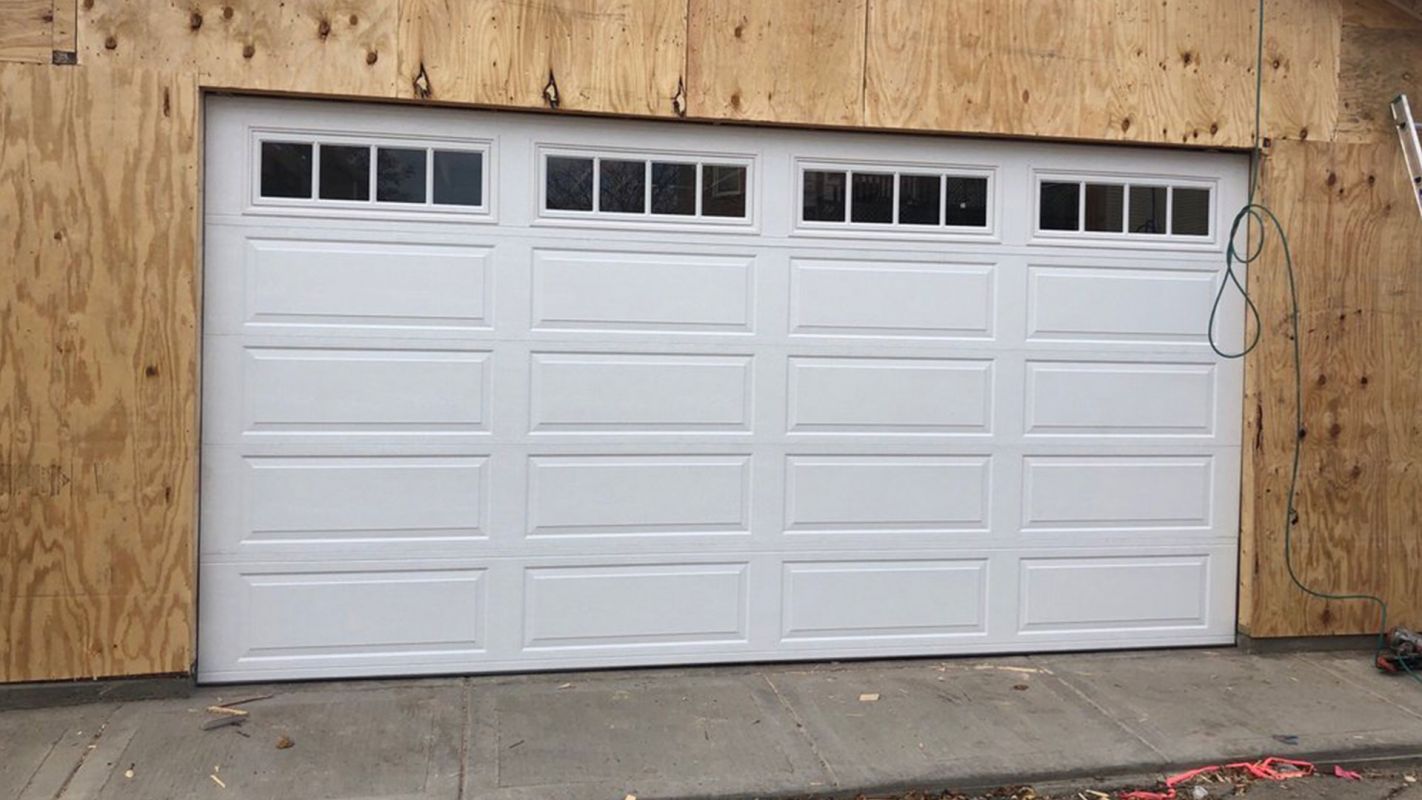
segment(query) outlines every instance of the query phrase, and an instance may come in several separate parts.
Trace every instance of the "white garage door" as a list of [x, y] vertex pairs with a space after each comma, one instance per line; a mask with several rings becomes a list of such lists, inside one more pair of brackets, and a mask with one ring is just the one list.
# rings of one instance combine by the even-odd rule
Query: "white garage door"
[[[1222, 261], [1224, 213], [1243, 201], [1246, 161], [1230, 155], [215, 97], [208, 106], [199, 673], [204, 681], [1229, 643], [1234, 624], [1241, 401], [1240, 365], [1213, 359], [1202, 333]], [[1241, 313], [1231, 306], [1221, 329], [1238, 339]]]

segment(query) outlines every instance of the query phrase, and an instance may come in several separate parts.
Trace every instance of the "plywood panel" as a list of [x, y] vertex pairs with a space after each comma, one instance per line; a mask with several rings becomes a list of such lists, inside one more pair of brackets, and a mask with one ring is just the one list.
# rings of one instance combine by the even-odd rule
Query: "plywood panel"
[[692, 0], [689, 11], [687, 60], [688, 114], [695, 117], [856, 126], [863, 121], [865, 28], [868, 0], [789, 0], [772, 4], [759, 0]]
[[0, 4], [0, 61], [46, 63], [51, 60], [51, 40], [55, 14], [55, 0], [7, 0]]
[[1396, 135], [1391, 122], [1389, 103], [1398, 93], [1408, 93], [1415, 104], [1422, 96], [1422, 37], [1417, 29], [1350, 26], [1343, 30], [1339, 72], [1339, 114], [1337, 137], [1339, 141], [1395, 141]]
[[15, 259], [6, 284], [5, 340], [15, 342], [7, 351], [7, 507], [14, 529], [7, 560], [10, 574], [0, 612], [10, 643], [3, 655], [7, 680], [183, 671], [191, 660], [195, 483], [197, 96], [194, 77], [125, 69], [103, 70], [0, 65], [0, 94], [6, 97], [0, 155], [0, 208], [15, 209], [24, 224], [7, 227]]
[[[1296, 259], [1304, 350], [1305, 433], [1293, 559], [1303, 582], [1322, 591], [1378, 593], [1388, 597], [1398, 621], [1422, 615], [1422, 599], [1415, 591], [1416, 531], [1422, 519], [1417, 499], [1416, 452], [1422, 441], [1415, 419], [1422, 393], [1417, 353], [1422, 352], [1422, 310], [1411, 276], [1422, 257], [1422, 230], [1395, 141], [1371, 143], [1284, 142], [1276, 145], [1264, 171], [1263, 194], [1287, 227]], [[1284, 497], [1293, 442], [1293, 371], [1283, 267], [1276, 240], [1250, 279], [1266, 322], [1261, 349], [1247, 361], [1247, 417], [1257, 430], [1245, 440], [1251, 467], [1243, 492], [1253, 503], [1245, 518], [1244, 593], [1250, 604], [1245, 626], [1255, 636], [1361, 633], [1376, 629], [1376, 610], [1363, 602], [1325, 602], [1307, 597], [1288, 579], [1283, 560]]]
[[[1175, 0], [1146, 4], [1122, 0], [973, 0], [925, 5], [914, 0], [870, 0], [866, 68], [866, 121], [868, 125], [973, 132], [1201, 145], [1248, 146], [1253, 128], [1253, 68], [1255, 57], [1255, 6], [1251, 3], [1220, 3], [1213, 0]], [[1333, 0], [1269, 1], [1265, 58], [1266, 126], [1276, 138], [1306, 138], [1330, 131], [1334, 121], [1338, 11]]]
[[86, 66], [155, 68], [196, 77], [206, 86], [390, 98], [396, 91], [398, 6], [396, 0], [286, 0], [280, 4], [256, 0], [155, 0], [139, 3], [116, 0], [84, 0], [79, 19], [79, 57]]
[[78, 0], [53, 0], [53, 21], [51, 33], [52, 50], [64, 53], [72, 53], [77, 50]]
[[527, 107], [663, 116], [675, 115], [685, 65], [686, 0], [403, 0], [400, 25], [399, 96], [442, 101]]
[[1188, 0], [1143, 4], [1119, 0], [980, 0], [927, 4], [909, 0], [870, 0], [866, 76], [866, 120], [869, 125], [1114, 140], [1182, 142], [1236, 146], [1248, 144], [1251, 125], [1251, 82], [1246, 72], [1253, 59], [1251, 4]]

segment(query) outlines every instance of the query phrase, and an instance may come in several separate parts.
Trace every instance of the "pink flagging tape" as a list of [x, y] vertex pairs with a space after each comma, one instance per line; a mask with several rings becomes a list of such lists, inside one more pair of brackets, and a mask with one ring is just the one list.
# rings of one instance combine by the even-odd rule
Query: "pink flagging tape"
[[1173, 800], [1177, 797], [1176, 786], [1203, 774], [1230, 769], [1244, 770], [1257, 779], [1273, 781], [1279, 781], [1308, 776], [1315, 773], [1315, 765], [1310, 762], [1276, 757], [1268, 757], [1257, 762], [1240, 762], [1221, 765], [1213, 765], [1197, 768], [1168, 777], [1165, 782], [1167, 792], [1139, 791], [1128, 792], [1120, 794], [1121, 800]]

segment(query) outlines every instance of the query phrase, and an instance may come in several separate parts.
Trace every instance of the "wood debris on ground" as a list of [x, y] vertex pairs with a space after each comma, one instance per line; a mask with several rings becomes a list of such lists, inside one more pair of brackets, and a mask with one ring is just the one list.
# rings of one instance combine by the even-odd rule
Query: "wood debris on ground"
[[240, 726], [250, 715], [249, 711], [238, 706], [273, 698], [273, 694], [268, 693], [243, 697], [223, 702], [220, 698], [218, 703], [206, 707], [206, 712], [218, 716], [205, 720], [201, 725], [201, 730], [209, 731], [230, 726]]
[[874, 693], [861, 693], [858, 698], [860, 702], [877, 702], [880, 698], [880, 694], [876, 692]]

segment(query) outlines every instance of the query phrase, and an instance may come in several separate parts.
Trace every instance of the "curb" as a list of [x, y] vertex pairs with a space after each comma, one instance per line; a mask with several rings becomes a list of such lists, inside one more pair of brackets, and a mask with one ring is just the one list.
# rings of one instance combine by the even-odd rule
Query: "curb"
[[[1007, 787], [1030, 786], [1043, 795], [1063, 794], [1080, 790], [1083, 783], [1091, 783], [1090, 788], [1114, 794], [1118, 791], [1155, 787], [1168, 775], [1213, 763], [1253, 761], [1266, 756], [1257, 754], [1226, 756], [1200, 763], [1141, 763], [1051, 772], [987, 773], [967, 777], [853, 784], [815, 792], [777, 790], [753, 793], [742, 792], [679, 796], [678, 800], [853, 800], [916, 792], [931, 796], [944, 792], [979, 793]], [[1422, 748], [1412, 747], [1365, 748], [1355, 751], [1324, 751], [1287, 753], [1285, 757], [1314, 763], [1325, 778], [1335, 764], [1354, 769], [1381, 769], [1422, 764]]]

